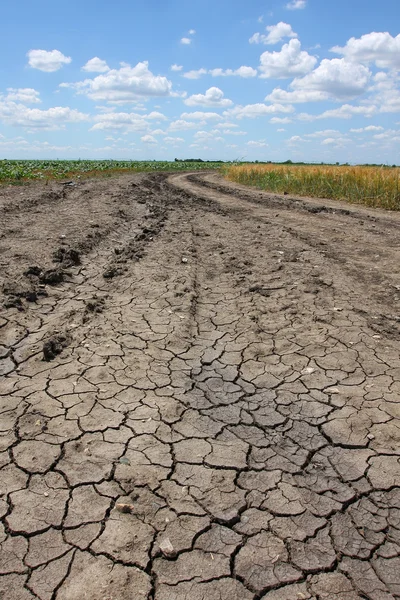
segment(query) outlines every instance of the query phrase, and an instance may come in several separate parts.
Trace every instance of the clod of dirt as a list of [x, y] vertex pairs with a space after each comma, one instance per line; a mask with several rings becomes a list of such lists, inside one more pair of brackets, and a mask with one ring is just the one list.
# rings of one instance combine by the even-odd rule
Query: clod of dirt
[[114, 266], [109, 266], [103, 273], [103, 277], [107, 279], [110, 279], [115, 277], [121, 274], [121, 270]]
[[21, 299], [23, 298], [30, 302], [36, 302], [37, 300], [38, 294], [32, 282], [24, 281], [23, 280], [16, 282], [6, 282], [3, 286], [3, 294], [7, 297], [4, 303], [5, 308], [10, 308], [15, 307], [22, 311], [23, 307]]
[[41, 272], [39, 276], [39, 280], [43, 283], [51, 285], [54, 285], [63, 281], [64, 279], [64, 272], [60, 267], [55, 269], [48, 269]]
[[30, 266], [24, 273], [25, 276], [32, 276], [39, 277], [42, 271], [42, 270], [40, 267], [36, 266]]
[[95, 313], [101, 313], [104, 309], [105, 302], [104, 298], [99, 298], [95, 296], [91, 299], [86, 301], [85, 304], [85, 308], [86, 312]]
[[75, 265], [79, 265], [81, 261], [80, 256], [80, 252], [75, 249], [71, 248], [59, 247], [53, 254], [53, 261], [61, 263], [66, 267], [70, 267]]
[[133, 513], [134, 509], [134, 506], [130, 504], [124, 503], [118, 503], [117, 505], [116, 503], [116, 508], [119, 512], [124, 513]]
[[70, 339], [67, 335], [61, 334], [53, 336], [43, 344], [43, 358], [45, 361], [49, 361], [53, 360], [56, 356], [60, 354], [65, 347], [70, 343]]

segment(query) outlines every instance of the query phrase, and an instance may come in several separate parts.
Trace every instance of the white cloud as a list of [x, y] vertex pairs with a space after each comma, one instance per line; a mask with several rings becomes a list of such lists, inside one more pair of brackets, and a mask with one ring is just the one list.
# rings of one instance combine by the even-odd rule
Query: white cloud
[[297, 34], [292, 29], [291, 25], [284, 22], [280, 22], [275, 25], [269, 26], [266, 27], [267, 35], [258, 33], [255, 33], [249, 40], [249, 42], [257, 44], [261, 43], [267, 45], [273, 45], [278, 43], [285, 38], [298, 38]]
[[242, 66], [235, 70], [229, 69], [216, 68], [209, 70], [202, 68], [196, 70], [192, 70], [187, 72], [182, 75], [188, 79], [199, 79], [204, 75], [209, 74], [214, 77], [219, 77], [238, 76], [244, 78], [257, 77], [257, 70], [251, 67], [247, 66]]
[[208, 106], [225, 107], [229, 106], [233, 104], [232, 100], [224, 98], [224, 94], [222, 90], [216, 87], [211, 87], [206, 91], [204, 95], [200, 94], [193, 95], [188, 98], [184, 101], [186, 105], [191, 106]]
[[369, 132], [382, 131], [384, 127], [371, 125], [363, 128], [350, 129], [350, 132], [357, 133]]
[[253, 147], [267, 147], [268, 145], [268, 144], [262, 141], [257, 141], [251, 140], [247, 142], [246, 145]]
[[[7, 88], [7, 96], [5, 97], [5, 101], [14, 102], [21, 102], [25, 104], [32, 104], [41, 103], [40, 96], [39, 92], [31, 88]], [[0, 97], [1, 100], [1, 94]]]
[[213, 112], [195, 111], [190, 113], [186, 112], [181, 114], [180, 117], [182, 119], [188, 119], [204, 121], [209, 120], [220, 119], [221, 117], [222, 116], [217, 113]]
[[373, 138], [379, 140], [383, 140], [398, 141], [400, 140], [399, 133], [400, 135], [400, 130], [389, 129], [382, 133], [373, 135]]
[[340, 107], [336, 109], [331, 109], [326, 111], [321, 114], [317, 115], [312, 115], [305, 113], [301, 113], [296, 117], [300, 120], [307, 121], [313, 121], [326, 118], [332, 118], [351, 119], [355, 115], [360, 115], [366, 117], [370, 117], [376, 114], [377, 110], [376, 106], [372, 105], [366, 106], [357, 106], [345, 104]]
[[101, 73], [106, 72], [110, 70], [109, 67], [106, 62], [98, 57], [95, 57], [89, 60], [88, 60], [86, 64], [82, 67], [82, 71], [90, 72], [94, 72]]
[[312, 92], [319, 92], [335, 99], [350, 99], [363, 94], [366, 90], [370, 81], [371, 73], [368, 68], [360, 64], [350, 62], [344, 59], [323, 59], [318, 67], [313, 71], [302, 78], [298, 78], [293, 80], [290, 87], [297, 91], [301, 90], [306, 96]]
[[178, 119], [178, 120], [171, 122], [169, 126], [169, 130], [172, 131], [182, 131], [191, 129], [196, 128], [198, 127], [198, 123], [194, 121], [190, 122], [183, 119]]
[[235, 70], [229, 69], [223, 70], [225, 69], [218, 68], [210, 70], [209, 73], [214, 77], [223, 76], [221, 77], [232, 76], [238, 76], [244, 78], [249, 78], [257, 76], [257, 70], [251, 67], [247, 66], [242, 66]]
[[274, 117], [270, 119], [270, 123], [273, 124], [287, 124], [292, 122], [292, 120], [290, 118], [286, 117]]
[[288, 144], [293, 145], [300, 143], [304, 143], [308, 141], [310, 141], [302, 138], [301, 136], [295, 135], [288, 139], [287, 142]]
[[190, 45], [192, 41], [190, 38], [184, 37], [182, 39], [181, 37], [180, 43], [184, 45]]
[[173, 64], [170, 68], [171, 71], [178, 72], [183, 70], [183, 65]]
[[190, 30], [189, 31], [189, 35], [194, 35], [196, 34], [196, 30], [192, 29]]
[[77, 123], [88, 120], [88, 115], [67, 107], [55, 107], [45, 110], [34, 108], [29, 108], [22, 104], [18, 104], [11, 101], [3, 101], [0, 97], [0, 121], [12, 126], [18, 126], [33, 130], [50, 130], [63, 129], [66, 123]]
[[305, 137], [311, 138], [328, 137], [326, 136], [334, 137], [338, 137], [342, 135], [338, 130], [328, 129], [326, 130], [321, 130], [310, 134], [306, 134]]
[[295, 76], [304, 75], [313, 69], [317, 62], [317, 58], [301, 50], [301, 45], [300, 41], [296, 39], [292, 39], [282, 47], [281, 51], [265, 52], [261, 55], [260, 60], [261, 64], [259, 68], [261, 72], [260, 78], [273, 78], [280, 79], [289, 78]]
[[229, 135], [240, 136], [247, 135], [247, 132], [243, 131], [239, 131], [233, 130], [233, 131], [229, 129], [225, 129], [222, 133], [225, 135]]
[[147, 134], [147, 135], [142, 136], [141, 139], [142, 142], [148, 144], [157, 144], [157, 140], [152, 136]]
[[307, 0], [292, 0], [287, 4], [286, 5], [286, 9], [291, 10], [298, 10], [306, 8]]
[[64, 55], [58, 50], [49, 51], [37, 49], [32, 49], [27, 54], [29, 66], [36, 69], [46, 72], [53, 72], [59, 70], [64, 64], [68, 64], [72, 62], [71, 58]]
[[306, 90], [291, 91], [289, 92], [276, 87], [265, 99], [267, 101], [281, 103], [304, 103], [308, 102], [317, 101], [327, 100], [330, 96], [325, 92], [314, 90]]
[[118, 112], [113, 112], [97, 115], [94, 117], [95, 125], [90, 129], [95, 130], [115, 130], [136, 131], [143, 132], [149, 129], [149, 122], [154, 121], [163, 121], [167, 120], [163, 113], [153, 112], [144, 115], [136, 113]]
[[115, 103], [127, 103], [137, 101], [146, 97], [159, 97], [171, 95], [172, 84], [166, 77], [153, 75], [153, 73], [149, 70], [147, 61], [138, 63], [134, 68], [126, 63], [121, 63], [121, 69], [113, 69], [104, 74], [99, 75], [94, 78], [75, 83], [63, 83], [60, 87], [74, 88], [78, 93], [86, 95], [93, 100]]
[[281, 112], [285, 113], [289, 113], [294, 112], [294, 108], [289, 105], [268, 105], [260, 103], [243, 106], [239, 105], [235, 107], [224, 112], [224, 116], [228, 117], [234, 117], [238, 119], [247, 118], [255, 118], [264, 116], [268, 116], [275, 113]]
[[183, 76], [184, 77], [188, 79], [198, 79], [203, 75], [207, 74], [207, 70], [203, 68], [201, 68], [197, 70], [192, 70], [184, 73]]
[[334, 46], [331, 51], [341, 55], [350, 60], [367, 64], [374, 63], [377, 67], [382, 68], [400, 69], [400, 34], [393, 38], [388, 32], [372, 32], [357, 38], [353, 37], [349, 39], [344, 47]]
[[390, 74], [382, 72], [378, 72], [373, 78], [374, 82], [370, 89], [374, 94], [370, 100], [379, 107], [380, 112], [385, 113], [395, 113], [400, 112], [400, 79], [399, 75], [392, 72]]
[[327, 138], [322, 141], [320, 145], [334, 145], [340, 147], [351, 142], [351, 140], [347, 138], [341, 137], [343, 138], [334, 138], [330, 137], [332, 138]]
[[238, 124], [233, 123], [229, 122], [222, 122], [217, 124], [217, 127], [222, 128], [235, 128], [239, 127]]
[[163, 141], [168, 144], [170, 144], [183, 143], [185, 140], [183, 138], [177, 137], [172, 137], [166, 136]]

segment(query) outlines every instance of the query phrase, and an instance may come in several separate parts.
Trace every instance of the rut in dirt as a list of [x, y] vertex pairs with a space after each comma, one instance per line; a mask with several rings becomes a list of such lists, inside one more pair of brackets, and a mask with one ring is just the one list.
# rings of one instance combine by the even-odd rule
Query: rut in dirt
[[[0, 412], [0, 519], [0, 595], [8, 599], [72, 600], [85, 599], [190, 600], [400, 599], [400, 519], [399, 408], [400, 377], [398, 299], [399, 219], [394, 215], [312, 201], [298, 201], [247, 190], [207, 175], [143, 176], [79, 185], [68, 202], [82, 211], [81, 226], [61, 224], [41, 256], [39, 273], [28, 280], [45, 293], [32, 302], [22, 295], [14, 306], [7, 295], [0, 322]], [[79, 263], [62, 267], [63, 280], [53, 284], [39, 281], [44, 268], [50, 269], [60, 234], [83, 244], [92, 228], [87, 217], [97, 184], [104, 220], [94, 243], [80, 247]], [[32, 258], [27, 250], [24, 259], [9, 266], [23, 283], [23, 271]], [[20, 230], [32, 219], [32, 203], [17, 211]], [[49, 231], [35, 229], [35, 247], [41, 247]], [[118, 216], [115, 195], [121, 196], [126, 216]], [[51, 340], [49, 356], [44, 356], [44, 345]], [[18, 238], [6, 230], [4, 239]]]

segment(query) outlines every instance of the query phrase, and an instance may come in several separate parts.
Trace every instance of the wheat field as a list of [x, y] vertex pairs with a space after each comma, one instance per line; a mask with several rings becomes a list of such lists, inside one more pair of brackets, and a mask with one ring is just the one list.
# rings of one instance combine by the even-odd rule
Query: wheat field
[[277, 193], [286, 193], [294, 195], [334, 199], [392, 210], [400, 210], [400, 168], [396, 167], [354, 166], [301, 165], [251, 164], [228, 166], [224, 171], [225, 177], [229, 180], [242, 184]]

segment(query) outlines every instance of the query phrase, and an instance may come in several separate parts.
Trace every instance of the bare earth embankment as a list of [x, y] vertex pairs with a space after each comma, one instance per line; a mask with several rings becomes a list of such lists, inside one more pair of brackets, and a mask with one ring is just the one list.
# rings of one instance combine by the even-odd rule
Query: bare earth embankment
[[400, 215], [327, 201], [275, 196], [228, 183], [215, 174], [142, 174], [70, 185], [56, 183], [0, 188], [0, 276], [2, 285], [0, 331], [0, 596], [6, 600], [293, 600], [392, 600], [400, 597], [400, 307]]

